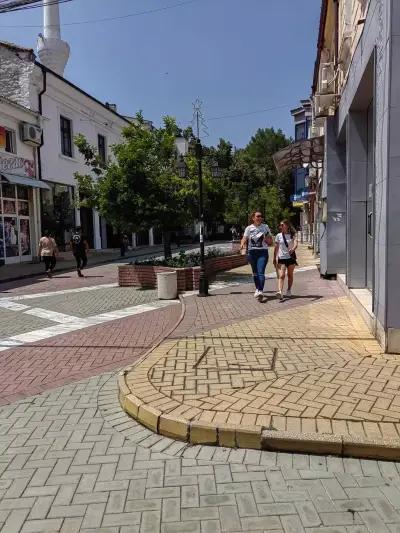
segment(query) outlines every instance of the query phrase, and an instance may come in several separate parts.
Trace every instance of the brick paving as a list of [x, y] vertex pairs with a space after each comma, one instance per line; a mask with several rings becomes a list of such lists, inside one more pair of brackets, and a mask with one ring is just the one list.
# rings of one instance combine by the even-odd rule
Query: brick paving
[[0, 283], [0, 297], [7, 297], [26, 294], [31, 294], [80, 288], [102, 284], [117, 283], [117, 267], [115, 262], [110, 264], [102, 265], [89, 268], [85, 271], [85, 278], [79, 278], [75, 271], [69, 272], [55, 273], [51, 279], [44, 276], [35, 277]]
[[175, 305], [170, 307], [149, 312], [78, 331], [58, 336], [42, 341], [0, 352], [0, 403], [7, 403], [19, 398], [37, 393], [59, 385], [68, 383], [112, 369], [117, 369], [132, 362], [147, 350], [175, 324], [180, 314], [180, 306]]
[[[389, 446], [400, 450], [400, 356], [384, 354], [351, 301], [344, 295], [336, 282], [320, 279], [317, 269], [296, 274], [294, 298], [281, 302], [272, 296], [276, 285], [276, 280], [267, 281], [267, 303], [254, 302], [251, 285], [242, 285], [237, 289], [227, 288], [207, 299], [188, 298], [185, 318], [170, 339], [157, 348], [143, 361], [130, 370], [121, 381], [122, 398], [130, 392], [133, 396], [127, 405], [128, 412], [150, 427], [166, 435], [197, 442], [227, 444], [226, 431], [237, 434], [231, 438], [231, 445], [239, 445], [238, 436], [244, 427], [254, 433], [254, 446], [260, 448], [263, 439], [277, 439], [290, 433], [296, 447], [302, 435], [321, 435], [331, 443], [337, 453], [372, 453], [372, 448], [387, 443], [387, 451], [375, 449], [375, 454], [388, 453]], [[367, 451], [356, 450], [359, 438], [369, 447]], [[244, 446], [253, 446], [247, 439]]]
[[[400, 531], [400, 464], [394, 462], [192, 445], [155, 434], [139, 424], [122, 411], [118, 401], [116, 369], [131, 363], [176, 322], [180, 309], [175, 305], [6, 351], [0, 353], [0, 384], [5, 405], [0, 406], [0, 532], [4, 532], [163, 533], [259, 532], [384, 533]], [[303, 321], [310, 299], [301, 298], [282, 304], [272, 300], [266, 304], [259, 304], [250, 296], [250, 288], [240, 284], [207, 299], [185, 298], [188, 313], [174, 334], [174, 342], [185, 342], [186, 337], [196, 335], [205, 342], [204, 330], [228, 328], [251, 317], [261, 321], [268, 305], [268, 317], [276, 321], [283, 305], [289, 312], [301, 313]], [[302, 290], [299, 283], [297, 294], [313, 294], [316, 305], [324, 305], [343, 297], [336, 284], [315, 278], [312, 272], [302, 272]], [[255, 354], [258, 364], [270, 364], [269, 354]], [[24, 294], [38, 292], [37, 288], [25, 287], [15, 291]], [[228, 275], [230, 282], [246, 274], [245, 270]], [[59, 280], [56, 290], [73, 288], [64, 281]], [[276, 282], [270, 279], [268, 286], [271, 296]]]
[[231, 449], [208, 446], [189, 446], [153, 434], [127, 417], [120, 409], [116, 397], [116, 380], [112, 373], [102, 375], [44, 393], [0, 408], [0, 530], [4, 533], [22, 532], [147, 533], [271, 532], [380, 533], [397, 532], [400, 527], [400, 466], [392, 462]]
[[157, 290], [140, 290], [130, 287], [110, 287], [108, 288], [100, 288], [95, 291], [80, 292], [57, 295], [52, 295], [45, 299], [43, 298], [31, 299], [23, 302], [32, 307], [38, 307], [54, 311], [60, 311], [63, 313], [81, 317], [87, 317], [105, 312], [150, 302], [157, 299]]

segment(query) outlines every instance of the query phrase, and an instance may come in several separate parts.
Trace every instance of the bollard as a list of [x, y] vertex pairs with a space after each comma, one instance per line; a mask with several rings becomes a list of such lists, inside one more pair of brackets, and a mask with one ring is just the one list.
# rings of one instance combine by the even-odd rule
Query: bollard
[[177, 271], [172, 271], [170, 272], [161, 272], [157, 273], [157, 281], [158, 295], [158, 299], [176, 299], [178, 295], [177, 280]]

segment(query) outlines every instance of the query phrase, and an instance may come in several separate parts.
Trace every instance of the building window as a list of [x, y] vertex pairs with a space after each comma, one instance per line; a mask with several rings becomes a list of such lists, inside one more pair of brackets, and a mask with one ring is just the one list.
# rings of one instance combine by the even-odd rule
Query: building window
[[60, 115], [60, 122], [61, 144], [61, 153], [66, 156], [72, 157], [72, 121]]
[[304, 122], [300, 123], [295, 125], [295, 139], [296, 141], [303, 140], [307, 138], [306, 131], [306, 123]]
[[100, 134], [98, 136], [98, 152], [100, 160], [104, 163], [106, 162], [106, 137]]
[[15, 132], [12, 130], [6, 128], [5, 131], [5, 151], [11, 153], [16, 153], [16, 139]]

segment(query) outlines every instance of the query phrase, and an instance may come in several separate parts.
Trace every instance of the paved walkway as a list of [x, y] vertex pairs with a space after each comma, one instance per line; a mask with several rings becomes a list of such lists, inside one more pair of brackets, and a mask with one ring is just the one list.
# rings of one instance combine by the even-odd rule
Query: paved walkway
[[353, 455], [400, 458], [400, 357], [383, 353], [351, 301], [344, 295], [336, 282], [319, 279], [318, 270], [297, 272], [293, 298], [280, 302], [274, 295], [276, 279], [267, 282], [267, 297], [263, 303], [254, 302], [251, 285], [241, 285], [239, 290], [227, 287], [208, 299], [191, 298], [186, 301], [186, 318], [172, 336], [120, 379], [121, 400], [127, 412], [152, 429], [164, 435], [192, 442], [244, 447], [312, 451]]
[[[6, 396], [7, 405], [0, 406], [0, 532], [5, 533], [53, 532], [74, 533], [217, 533], [221, 532], [330, 533], [398, 533], [400, 529], [400, 465], [395, 462], [193, 445], [159, 435], [145, 428], [123, 412], [118, 402], [116, 370], [131, 363], [177, 320], [178, 305], [172, 305], [111, 321], [0, 352], [0, 383], [3, 391], [14, 384], [18, 394]], [[176, 342], [188, 335], [202, 336], [205, 330], [225, 328], [250, 316], [257, 318], [282, 305], [291, 310], [305, 309], [311, 300], [294, 300], [280, 304], [273, 300], [261, 306], [248, 295], [228, 294], [251, 292], [242, 282], [243, 273], [215, 286], [209, 299], [186, 298], [187, 314], [174, 334]], [[11, 290], [4, 298], [32, 309], [33, 292], [35, 305], [56, 318], [52, 299], [64, 296], [74, 315], [88, 306], [88, 294], [93, 290], [99, 296], [104, 288], [79, 287], [77, 293], [66, 278], [54, 282], [57, 286], [47, 290], [29, 285]], [[314, 278], [311, 271], [300, 274], [313, 299], [322, 303], [342, 297], [335, 284]], [[22, 320], [24, 309], [13, 309], [9, 325]], [[102, 312], [103, 299], [96, 297], [90, 312]], [[107, 287], [104, 300], [112, 299]], [[190, 304], [195, 300], [199, 303], [197, 310]], [[271, 292], [276, 282], [268, 281]], [[51, 295], [57, 289], [65, 292]]]
[[204, 446], [191, 446], [157, 435], [139, 425], [122, 412], [116, 398], [116, 378], [108, 373], [45, 393], [0, 408], [0, 529], [2, 533], [80, 532], [85, 533], [201, 533], [238, 532], [311, 533], [397, 533], [400, 528], [400, 467], [396, 463], [335, 457], [328, 457]]
[[[124, 258], [121, 257], [119, 249], [90, 250], [88, 254], [88, 268], [92, 267], [96, 265], [113, 262], [126, 262], [136, 258], [151, 257], [157, 254], [158, 255], [163, 253], [163, 245], [156, 245], [154, 246], [141, 246], [127, 251]], [[0, 267], [0, 291], [5, 287], [2, 284], [35, 276], [43, 277], [44, 263], [39, 263], [26, 262], [9, 265], [4, 265]], [[75, 271], [76, 267], [76, 263], [71, 252], [63, 252], [60, 256], [57, 261], [56, 271]], [[182, 249], [186, 250], [197, 249], [199, 244], [182, 245], [180, 249], [173, 245], [173, 253], [178, 252]], [[222, 241], [217, 241], [212, 245], [219, 245]], [[30, 285], [31, 279], [28, 282]]]

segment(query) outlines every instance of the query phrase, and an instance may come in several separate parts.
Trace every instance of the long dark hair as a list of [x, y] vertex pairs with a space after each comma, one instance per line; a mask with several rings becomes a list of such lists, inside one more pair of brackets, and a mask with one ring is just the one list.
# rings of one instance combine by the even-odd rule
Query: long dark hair
[[[286, 224], [288, 228], [289, 233], [292, 239], [296, 234], [296, 231], [290, 220], [286, 219], [285, 219], [283, 220], [282, 220], [280, 225]], [[283, 231], [282, 232], [283, 234]]]

